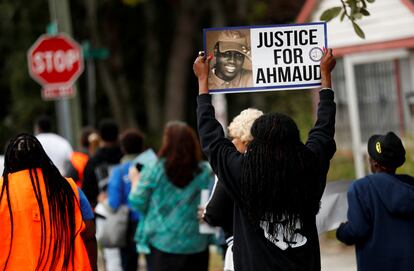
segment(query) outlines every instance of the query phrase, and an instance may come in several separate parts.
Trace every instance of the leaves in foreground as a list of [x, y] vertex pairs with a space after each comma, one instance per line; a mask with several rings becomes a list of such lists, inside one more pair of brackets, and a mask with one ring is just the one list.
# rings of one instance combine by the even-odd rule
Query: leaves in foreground
[[353, 26], [354, 31], [360, 38], [365, 39], [365, 33], [361, 28], [356, 21], [360, 20], [365, 17], [371, 15], [367, 9], [367, 3], [372, 3], [376, 0], [340, 0], [342, 6], [338, 6], [330, 8], [324, 11], [320, 17], [320, 20], [328, 22], [340, 15], [340, 21], [342, 22], [345, 17], [349, 19]]

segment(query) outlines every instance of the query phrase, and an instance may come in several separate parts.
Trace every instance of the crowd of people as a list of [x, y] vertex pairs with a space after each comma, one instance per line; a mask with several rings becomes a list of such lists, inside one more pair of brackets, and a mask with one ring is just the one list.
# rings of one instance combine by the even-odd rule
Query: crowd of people
[[[87, 127], [81, 132], [81, 149], [74, 151], [66, 139], [52, 132], [51, 119], [43, 116], [35, 121], [34, 135], [22, 133], [10, 139], [5, 155], [3, 176], [0, 181], [0, 270], [97, 270], [98, 246], [104, 261], [106, 271], [129, 271], [138, 269], [140, 259], [145, 259], [147, 271], [207, 271], [209, 264], [209, 246], [217, 241], [217, 236], [199, 232], [200, 223], [206, 223], [223, 229], [226, 242], [222, 242], [224, 259], [224, 270], [248, 271], [267, 270], [321, 270], [320, 251], [315, 219], [325, 187], [330, 161], [337, 149], [334, 138], [336, 108], [330, 75], [336, 64], [332, 50], [325, 49], [320, 65], [321, 87], [316, 121], [305, 143], [301, 142], [298, 128], [292, 118], [282, 113], [264, 113], [252, 107], [243, 111], [228, 125], [229, 139], [215, 116], [208, 85], [211, 80], [210, 56], [198, 55], [192, 68], [198, 80], [197, 115], [198, 135], [192, 127], [182, 121], [173, 121], [166, 124], [160, 149], [154, 159], [148, 159], [143, 132], [136, 129], [127, 129], [120, 134], [117, 122], [109, 119], [102, 120], [97, 130]], [[347, 244], [356, 245], [358, 270], [414, 270], [411, 254], [414, 250], [414, 200], [414, 178], [396, 174], [396, 169], [405, 162], [405, 150], [400, 139], [393, 132], [384, 135], [375, 135], [368, 141], [368, 151], [373, 174], [355, 182], [350, 188], [348, 218], [338, 229], [337, 238]], [[224, 58], [240, 62], [240, 67], [248, 54], [237, 47], [226, 46], [226, 36], [222, 34], [215, 48], [218, 66]], [[211, 189], [211, 195], [207, 205], [200, 208], [201, 190]], [[231, 77], [218, 67], [213, 75], [226, 81]], [[202, 151], [209, 161], [202, 161]]]

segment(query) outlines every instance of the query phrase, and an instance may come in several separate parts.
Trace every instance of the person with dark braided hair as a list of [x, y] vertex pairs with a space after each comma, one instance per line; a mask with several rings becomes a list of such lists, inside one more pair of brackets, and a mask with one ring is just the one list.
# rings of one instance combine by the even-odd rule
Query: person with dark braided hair
[[219, 180], [235, 202], [233, 227], [234, 237], [233, 250], [234, 270], [239, 271], [275, 270], [310, 271], [321, 269], [318, 237], [315, 220], [325, 186], [329, 163], [336, 150], [334, 131], [336, 107], [334, 101], [334, 94], [331, 88], [331, 73], [336, 63], [331, 50], [325, 49], [320, 65], [322, 90], [318, 93], [320, 98], [316, 123], [309, 133], [307, 142], [303, 144], [300, 139], [299, 131], [295, 123], [290, 117], [280, 113], [269, 113], [258, 118], [252, 125], [251, 132], [253, 138], [244, 154], [237, 151], [231, 141], [225, 138], [223, 129], [215, 117], [214, 108], [211, 103], [211, 97], [208, 93], [208, 77], [210, 57], [199, 56], [195, 61], [193, 67], [195, 74], [198, 78], [199, 90], [197, 113], [199, 135], [202, 148]]
[[[90, 251], [91, 261], [89, 261], [88, 251], [85, 246], [85, 233], [89, 231], [83, 220], [81, 211], [79, 190], [73, 180], [64, 178], [45, 152], [41, 144], [34, 136], [27, 134], [20, 134], [10, 140], [5, 156], [5, 163], [3, 176], [0, 180], [0, 270], [97, 270], [96, 263], [92, 257], [94, 253]], [[90, 238], [94, 239], [94, 229]]]

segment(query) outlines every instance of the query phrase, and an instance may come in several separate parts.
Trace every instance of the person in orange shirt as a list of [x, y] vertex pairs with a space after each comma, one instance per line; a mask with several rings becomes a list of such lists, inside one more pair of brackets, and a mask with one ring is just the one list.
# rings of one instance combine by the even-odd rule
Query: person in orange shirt
[[97, 135], [94, 129], [90, 127], [84, 127], [81, 132], [80, 141], [81, 146], [79, 150], [72, 152], [70, 159], [67, 164], [65, 170], [65, 176], [73, 179], [80, 188], [82, 188], [83, 178], [83, 173], [90, 156], [95, 154], [90, 152], [91, 143], [89, 139], [91, 135], [95, 134]]
[[80, 270], [84, 271], [97, 270], [95, 256], [97, 251], [88, 251], [85, 246], [88, 239], [94, 239], [93, 231], [89, 231], [83, 220], [80, 205], [79, 191], [73, 180], [64, 178], [46, 154], [40, 143], [34, 136], [27, 134], [21, 134], [11, 139], [5, 155], [5, 168], [0, 183], [0, 270]]

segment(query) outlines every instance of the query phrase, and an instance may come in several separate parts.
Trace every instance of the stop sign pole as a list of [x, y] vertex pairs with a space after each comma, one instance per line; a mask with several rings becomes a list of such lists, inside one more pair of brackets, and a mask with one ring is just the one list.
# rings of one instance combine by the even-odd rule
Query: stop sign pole
[[[75, 95], [72, 99], [60, 99], [55, 101], [55, 105], [58, 128], [58, 132], [71, 142], [74, 147], [81, 135], [77, 132], [81, 130], [81, 116], [79, 95]], [[64, 32], [71, 36], [72, 34], [72, 26], [69, 2], [68, 0], [48, 0], [50, 17], [50, 23], [47, 28], [47, 33], [53, 36], [60, 32]], [[72, 87], [73, 91], [76, 90], [76, 84]]]

